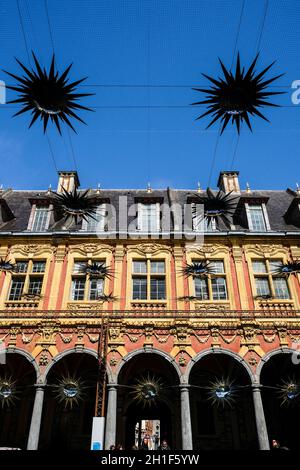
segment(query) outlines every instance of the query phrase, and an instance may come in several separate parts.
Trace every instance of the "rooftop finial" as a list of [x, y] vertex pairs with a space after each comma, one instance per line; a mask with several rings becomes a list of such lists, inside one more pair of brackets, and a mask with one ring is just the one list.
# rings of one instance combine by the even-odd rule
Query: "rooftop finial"
[[99, 182], [97, 186], [96, 194], [100, 194], [101, 189], [101, 185]]
[[152, 192], [151, 186], [149, 181], [148, 183], [147, 186], [147, 192], [150, 193]]
[[197, 192], [200, 193], [201, 191], [201, 186], [199, 180], [197, 183]]
[[300, 193], [300, 188], [298, 183], [296, 183], [296, 191], [299, 195]]
[[251, 193], [251, 191], [249, 183], [247, 181], [246, 186], [246, 191], [247, 193]]
[[0, 187], [0, 192], [3, 192], [3, 184], [1, 184]]
[[50, 194], [52, 190], [52, 186], [50, 182], [47, 192], [47, 194]]

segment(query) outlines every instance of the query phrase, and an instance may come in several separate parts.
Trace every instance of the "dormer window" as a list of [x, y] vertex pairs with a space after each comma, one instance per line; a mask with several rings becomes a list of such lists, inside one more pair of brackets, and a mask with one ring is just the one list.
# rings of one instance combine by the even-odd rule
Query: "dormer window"
[[137, 230], [148, 233], [151, 232], [156, 232], [160, 230], [160, 202], [154, 203], [138, 203], [138, 211], [137, 226]]
[[[205, 217], [204, 218], [203, 210], [203, 206], [193, 202], [191, 203], [192, 215], [192, 223], [193, 231], [202, 232], [207, 232], [216, 231], [217, 229], [216, 219], [213, 216], [209, 219]], [[202, 209], [202, 211], [199, 211], [199, 207], [196, 206], [200, 206]]]
[[82, 221], [82, 229], [89, 232], [101, 232], [105, 230], [106, 222], [106, 216], [107, 210], [106, 205], [107, 204], [103, 203], [98, 206], [96, 214], [95, 213], [94, 218], [90, 217], [87, 218], [87, 221], [85, 220]]
[[257, 232], [265, 232], [266, 230], [270, 230], [266, 208], [265, 203], [259, 204], [252, 204], [246, 203], [246, 208], [249, 230]]
[[33, 204], [32, 206], [32, 210], [31, 215], [28, 226], [28, 230], [35, 232], [42, 232], [48, 230], [50, 222], [51, 212], [52, 208], [48, 205], [39, 205]]

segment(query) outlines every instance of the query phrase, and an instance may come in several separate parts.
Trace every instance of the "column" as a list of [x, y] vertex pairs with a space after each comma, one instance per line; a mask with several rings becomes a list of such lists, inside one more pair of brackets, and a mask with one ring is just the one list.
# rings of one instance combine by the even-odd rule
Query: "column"
[[116, 444], [116, 433], [117, 411], [117, 388], [116, 384], [107, 384], [108, 393], [107, 410], [106, 417], [105, 440], [105, 449], [109, 449], [110, 446]]
[[27, 450], [37, 450], [38, 448], [40, 431], [42, 414], [43, 408], [44, 397], [44, 393], [45, 385], [43, 384], [36, 384], [35, 386], [36, 388], [35, 397], [32, 415], [28, 441]]
[[263, 406], [261, 395], [260, 384], [253, 384], [252, 389], [254, 408], [256, 424], [258, 438], [259, 446], [259, 450], [269, 450], [270, 448], [268, 435]]
[[181, 422], [182, 444], [182, 450], [193, 450], [192, 433], [191, 418], [190, 411], [190, 407], [189, 392], [188, 385], [180, 385], [181, 399]]

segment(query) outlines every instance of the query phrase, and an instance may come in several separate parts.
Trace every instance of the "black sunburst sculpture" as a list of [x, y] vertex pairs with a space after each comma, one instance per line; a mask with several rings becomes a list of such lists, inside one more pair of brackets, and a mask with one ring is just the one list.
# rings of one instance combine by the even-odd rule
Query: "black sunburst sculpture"
[[55, 66], [55, 56], [53, 56], [49, 72], [42, 68], [34, 53], [32, 52], [35, 64], [36, 70], [27, 68], [16, 58], [17, 62], [26, 74], [25, 76], [17, 76], [9, 72], [4, 71], [19, 82], [17, 86], [13, 86], [7, 85], [7, 88], [20, 93], [20, 98], [13, 100], [7, 102], [22, 104], [22, 109], [16, 113], [13, 117], [17, 116], [23, 113], [31, 111], [32, 119], [29, 126], [29, 129], [39, 117], [43, 123], [45, 133], [49, 119], [55, 124], [60, 134], [61, 134], [60, 122], [65, 123], [76, 133], [74, 128], [69, 119], [73, 118], [85, 124], [85, 122], [73, 111], [80, 109], [91, 111], [91, 109], [76, 103], [79, 98], [92, 95], [89, 93], [75, 93], [76, 87], [86, 79], [86, 77], [71, 83], [70, 84], [68, 75], [71, 68], [72, 64], [68, 66], [64, 72], [60, 75]]
[[209, 275], [207, 274], [212, 274], [215, 272], [213, 267], [211, 267], [210, 262], [206, 260], [205, 261], [195, 262], [186, 265], [182, 270], [182, 272], [185, 277], [194, 276], [203, 277]]
[[90, 218], [96, 220], [97, 207], [98, 207], [97, 203], [94, 197], [88, 196], [89, 189], [81, 193], [75, 188], [73, 191], [69, 192], [64, 188], [62, 186], [62, 193], [53, 193], [54, 205], [58, 211], [63, 213], [65, 217], [72, 216], [75, 220], [76, 224], [79, 216], [86, 221]]
[[210, 114], [213, 119], [207, 127], [208, 128], [218, 120], [220, 120], [222, 124], [221, 135], [231, 118], [232, 124], [236, 124], [237, 131], [240, 132], [240, 125], [244, 120], [251, 131], [252, 131], [249, 115], [253, 116], [256, 115], [268, 122], [270, 121], [257, 109], [263, 106], [269, 106], [278, 107], [279, 105], [271, 103], [265, 100], [270, 96], [284, 93], [267, 91], [267, 86], [282, 76], [281, 74], [267, 80], [264, 80], [266, 72], [273, 66], [273, 62], [261, 72], [256, 75], [254, 69], [259, 55], [258, 53], [247, 71], [241, 69], [239, 53], [237, 59], [235, 73], [233, 73], [225, 67], [221, 60], [219, 59], [224, 76], [223, 78], [215, 79], [205, 74], [201, 74], [214, 84], [210, 89], [204, 89], [194, 88], [192, 89], [207, 94], [206, 99], [199, 102], [193, 103], [193, 105], [207, 104], [209, 109], [195, 120], [198, 120]]
[[97, 299], [98, 301], [113, 302], [118, 300], [118, 298], [117, 297], [112, 295], [112, 293], [108, 294], [104, 294], [100, 295]]
[[283, 275], [288, 276], [292, 274], [300, 274], [300, 263], [299, 259], [294, 261], [283, 263], [279, 263], [278, 266], [273, 272], [275, 274]]
[[227, 226], [230, 225], [230, 217], [232, 217], [236, 207], [238, 197], [231, 197], [232, 191], [226, 194], [221, 191], [214, 195], [210, 188], [207, 188], [205, 196], [197, 196], [200, 204], [204, 204], [204, 212], [202, 217], [207, 220], [208, 228], [214, 219], [218, 225], [221, 219]]
[[105, 265], [104, 263], [100, 262], [93, 261], [91, 264], [86, 263], [82, 263], [79, 268], [79, 272], [82, 274], [88, 274], [92, 277], [98, 277], [103, 278], [103, 277], [111, 279], [113, 276], [111, 268]]
[[215, 380], [211, 381], [208, 387], [207, 386], [208, 392], [208, 398], [213, 404], [218, 406], [222, 405], [224, 408], [226, 404], [227, 405], [231, 406], [235, 400], [236, 396], [237, 388], [233, 386], [233, 382], [228, 378], [223, 377], [220, 379], [216, 378]]
[[283, 380], [281, 384], [278, 386], [278, 391], [279, 397], [281, 400], [281, 406], [292, 406], [299, 405], [300, 391], [300, 386], [298, 381], [294, 378], [293, 378], [286, 381]]
[[5, 274], [8, 272], [16, 272], [17, 270], [17, 265], [13, 263], [9, 260], [2, 258], [0, 260], [0, 271], [4, 272]]
[[148, 406], [150, 407], [155, 404], [160, 397], [162, 392], [163, 386], [162, 380], [158, 377], [148, 374], [148, 375], [137, 380], [136, 383], [133, 387], [133, 391], [129, 393], [131, 393], [135, 402], [141, 403], [144, 407]]

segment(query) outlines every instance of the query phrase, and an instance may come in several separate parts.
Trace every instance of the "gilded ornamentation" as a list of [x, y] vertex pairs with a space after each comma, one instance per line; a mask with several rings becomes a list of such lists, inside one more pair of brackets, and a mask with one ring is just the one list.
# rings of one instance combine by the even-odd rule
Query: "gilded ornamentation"
[[238, 332], [236, 332], [231, 338], [227, 338], [226, 335], [225, 337], [221, 331], [219, 331], [219, 334], [225, 343], [230, 344], [237, 338], [238, 334]]
[[155, 338], [156, 338], [159, 343], [166, 343], [170, 337], [171, 335], [169, 334], [166, 336], [162, 338], [161, 336], [156, 333], [154, 333]]
[[97, 343], [99, 341], [100, 335], [93, 336], [87, 332], [86, 331], [86, 335], [91, 343]]
[[256, 366], [258, 363], [257, 359], [255, 358], [257, 357], [251, 356], [248, 358], [248, 363], [252, 366]]
[[206, 337], [201, 337], [197, 334], [194, 331], [194, 335], [201, 344], [202, 344], [206, 343], [209, 339], [211, 335], [210, 333], [205, 336]]
[[72, 253], [76, 252], [82, 254], [83, 256], [87, 256], [89, 254], [93, 255], [93, 256], [101, 252], [105, 251], [112, 252], [114, 248], [111, 245], [107, 244], [88, 243], [84, 244], [79, 244], [70, 246], [70, 253]]
[[186, 366], [186, 361], [187, 363], [186, 359], [183, 354], [181, 354], [178, 361], [179, 365], [182, 367]]
[[140, 253], [142, 255], [155, 255], [156, 253], [167, 252], [171, 252], [171, 247], [167, 245], [163, 244], [155, 243], [144, 243], [140, 244], [132, 245], [128, 246], [128, 252], [132, 252], [132, 251]]
[[59, 333], [60, 337], [61, 337], [63, 342], [67, 344], [71, 342], [73, 337], [73, 335], [72, 334], [68, 336], [64, 335], [60, 332]]
[[46, 366], [49, 362], [48, 354], [45, 352], [44, 352], [40, 354], [39, 361], [38, 360], [39, 364], [39, 365], [44, 366]]
[[276, 337], [276, 333], [272, 334], [274, 335], [268, 336], [266, 334], [262, 333], [262, 335], [264, 339], [267, 343], [271, 343], [274, 342], [274, 341]]
[[32, 341], [35, 334], [34, 332], [30, 337], [28, 336], [26, 336], [26, 335], [23, 331], [22, 334], [22, 341], [24, 344], [28, 344]]
[[196, 248], [195, 244], [190, 245], [186, 244], [186, 250], [190, 252], [192, 252], [199, 256], [204, 258], [214, 256], [214, 255], [223, 253], [224, 254], [228, 253], [230, 249], [230, 246], [225, 243], [223, 244], [205, 244], [198, 248]]
[[52, 246], [48, 245], [28, 244], [24, 245], [18, 244], [20, 245], [15, 245], [11, 248], [11, 252], [12, 254], [16, 253], [20, 253], [25, 256], [32, 255], [37, 255], [47, 253], [53, 253], [54, 249]]

